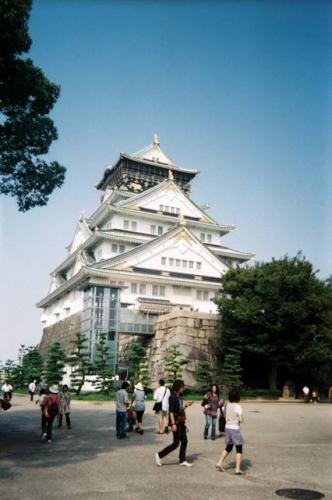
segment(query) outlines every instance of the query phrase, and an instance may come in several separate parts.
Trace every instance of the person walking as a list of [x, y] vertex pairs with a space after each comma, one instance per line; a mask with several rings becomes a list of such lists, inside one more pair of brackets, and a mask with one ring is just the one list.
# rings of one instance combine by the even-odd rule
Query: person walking
[[127, 438], [127, 428], [128, 424], [127, 419], [127, 408], [129, 407], [129, 403], [127, 389], [129, 387], [129, 383], [126, 381], [122, 383], [121, 389], [117, 391], [116, 396], [116, 435], [118, 439], [122, 439]]
[[145, 410], [145, 393], [143, 385], [139, 383], [134, 386], [134, 391], [132, 401], [132, 406], [134, 403], [134, 408], [136, 413], [136, 417], [137, 423], [135, 431], [140, 434], [143, 435], [144, 432], [142, 427], [142, 423], [143, 417]]
[[159, 386], [154, 393], [153, 399], [156, 401], [153, 408], [158, 418], [158, 434], [168, 433], [168, 420], [169, 402], [169, 398], [171, 394], [169, 389], [165, 385], [164, 379], [159, 379]]
[[36, 405], [38, 404], [40, 408], [41, 412], [41, 434], [42, 440], [46, 440], [46, 422], [47, 422], [45, 413], [46, 413], [45, 409], [43, 406], [43, 402], [46, 396], [46, 394], [50, 394], [48, 389], [49, 388], [40, 390], [39, 394], [35, 403]]
[[6, 401], [11, 401], [12, 398], [13, 386], [6, 380], [2, 386], [1, 389], [3, 393], [3, 399]]
[[234, 389], [231, 389], [228, 396], [229, 401], [225, 406], [225, 417], [226, 421], [225, 430], [225, 440], [226, 448], [222, 453], [219, 460], [216, 465], [216, 468], [220, 471], [225, 471], [224, 467], [224, 463], [227, 457], [232, 450], [235, 444], [236, 449], [236, 475], [240, 475], [245, 473], [241, 469], [241, 464], [244, 440], [240, 430], [240, 424], [244, 422], [243, 415], [243, 411], [241, 405], [239, 404], [240, 400], [240, 396], [238, 391]]
[[309, 387], [305, 385], [302, 389], [303, 394], [305, 403], [309, 403], [309, 399], [310, 399], [309, 397], [310, 391]]
[[42, 403], [42, 409], [44, 417], [44, 426], [43, 439], [50, 443], [51, 443], [52, 439], [52, 428], [54, 420], [60, 413], [60, 400], [58, 394], [58, 386], [54, 384], [49, 389], [48, 394], [46, 393], [45, 397]]
[[30, 401], [33, 401], [33, 398], [36, 391], [36, 385], [35, 381], [31, 381], [28, 386], [28, 388], [30, 396]]
[[176, 449], [180, 443], [179, 462], [180, 466], [192, 467], [192, 464], [186, 460], [187, 438], [186, 416], [185, 409], [192, 405], [192, 401], [183, 402], [182, 398], [185, 387], [183, 380], [174, 380], [172, 393], [169, 398], [169, 413], [171, 429], [173, 434], [173, 443], [165, 448], [160, 452], [155, 454], [155, 458], [157, 466], [162, 466], [162, 462], [161, 459]]
[[61, 391], [60, 392], [59, 396], [60, 400], [60, 411], [58, 423], [58, 428], [61, 428], [62, 426], [63, 415], [65, 415], [66, 422], [67, 426], [68, 429], [72, 429], [71, 428], [70, 409], [71, 397], [68, 386], [67, 384], [64, 384]]
[[216, 422], [217, 418], [218, 410], [222, 405], [223, 402], [220, 398], [218, 384], [212, 383], [209, 391], [204, 395], [202, 404], [204, 407], [205, 422], [204, 433], [204, 439], [208, 439], [209, 431], [211, 425], [211, 439], [214, 440], [216, 439]]

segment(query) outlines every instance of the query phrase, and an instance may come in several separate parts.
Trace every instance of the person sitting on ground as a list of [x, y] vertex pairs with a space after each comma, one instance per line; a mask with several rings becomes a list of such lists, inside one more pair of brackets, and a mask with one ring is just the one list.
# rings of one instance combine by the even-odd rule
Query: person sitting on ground
[[224, 467], [224, 463], [227, 457], [232, 450], [235, 444], [236, 449], [236, 475], [245, 474], [241, 469], [241, 463], [244, 440], [240, 431], [240, 424], [244, 422], [243, 415], [243, 411], [241, 405], [239, 404], [240, 398], [239, 392], [232, 388], [229, 393], [229, 402], [226, 404], [224, 409], [226, 422], [225, 429], [225, 441], [226, 447], [215, 467], [220, 471], [225, 471]]
[[69, 429], [71, 429], [70, 408], [71, 398], [68, 386], [67, 384], [62, 385], [62, 389], [59, 394], [60, 402], [60, 411], [58, 423], [58, 428], [61, 428], [62, 426], [63, 415], [65, 415], [67, 427]]
[[30, 401], [33, 401], [33, 398], [36, 391], [36, 385], [35, 381], [31, 381], [28, 386], [28, 388], [30, 396]]
[[154, 409], [155, 413], [158, 417], [158, 434], [168, 433], [168, 418], [169, 402], [169, 398], [171, 394], [169, 389], [165, 385], [164, 379], [159, 379], [159, 386], [154, 393], [153, 399], [155, 400]]
[[60, 400], [58, 394], [58, 386], [54, 384], [49, 389], [48, 394], [47, 391], [42, 403], [42, 408], [44, 419], [44, 428], [46, 428], [46, 434], [44, 430], [43, 436], [43, 440], [47, 440], [48, 443], [51, 443], [52, 439], [52, 428], [54, 420], [60, 413]]
[[191, 401], [183, 402], [182, 397], [185, 387], [183, 380], [175, 380], [173, 386], [173, 391], [169, 399], [169, 410], [170, 422], [173, 435], [173, 443], [165, 448], [160, 452], [155, 454], [155, 458], [157, 466], [161, 467], [162, 465], [161, 459], [176, 449], [180, 443], [179, 463], [181, 466], [192, 467], [192, 464], [186, 460], [186, 452], [188, 440], [187, 439], [187, 428], [185, 424], [186, 420], [186, 416], [185, 409], [191, 406], [193, 402]]
[[132, 399], [132, 406], [134, 402], [135, 413], [136, 412], [137, 425], [135, 431], [140, 434], [143, 435], [144, 432], [142, 426], [142, 421], [145, 409], [145, 393], [143, 385], [139, 383], [134, 386], [134, 391]]
[[121, 389], [117, 391], [116, 396], [116, 435], [118, 439], [122, 439], [127, 438], [127, 428], [128, 424], [127, 419], [127, 408], [130, 406], [128, 398], [127, 388], [129, 387], [129, 383], [126, 381], [122, 383]]

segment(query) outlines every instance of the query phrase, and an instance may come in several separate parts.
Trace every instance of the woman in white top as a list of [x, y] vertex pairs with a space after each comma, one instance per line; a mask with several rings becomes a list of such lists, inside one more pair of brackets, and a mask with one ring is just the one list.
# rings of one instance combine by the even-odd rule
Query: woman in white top
[[158, 418], [158, 433], [163, 434], [164, 432], [168, 433], [168, 419], [169, 403], [170, 391], [165, 385], [164, 379], [159, 379], [159, 386], [156, 390], [153, 397], [156, 403], [155, 404], [155, 411]]
[[239, 405], [240, 397], [239, 392], [233, 388], [229, 393], [229, 402], [225, 405], [224, 410], [226, 422], [225, 427], [225, 441], [226, 447], [215, 467], [220, 471], [225, 471], [224, 466], [225, 460], [235, 445], [236, 449], [236, 475], [244, 474], [240, 467], [241, 463], [244, 440], [240, 431], [240, 424], [244, 422], [242, 408], [240, 404]]
[[134, 386], [134, 391], [133, 395], [132, 404], [135, 402], [135, 409], [137, 421], [137, 425], [135, 431], [140, 434], [143, 435], [143, 433], [142, 422], [145, 409], [145, 393], [143, 385], [139, 383]]

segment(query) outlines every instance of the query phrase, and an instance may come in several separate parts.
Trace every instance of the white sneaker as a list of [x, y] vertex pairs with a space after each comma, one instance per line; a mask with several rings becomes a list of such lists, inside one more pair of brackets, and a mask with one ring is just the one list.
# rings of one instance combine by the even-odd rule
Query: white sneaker
[[158, 467], [161, 467], [162, 465], [162, 463], [158, 453], [156, 453], [155, 456], [156, 463]]
[[187, 467], [191, 467], [194, 465], [186, 461], [183, 461], [182, 463], [181, 461], [179, 465]]

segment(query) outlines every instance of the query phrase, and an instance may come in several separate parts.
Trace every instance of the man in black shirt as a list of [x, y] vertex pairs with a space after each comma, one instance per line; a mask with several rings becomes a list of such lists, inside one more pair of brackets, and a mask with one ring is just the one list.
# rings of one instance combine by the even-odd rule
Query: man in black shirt
[[192, 401], [189, 401], [183, 404], [182, 396], [184, 391], [185, 385], [182, 380], [175, 380], [172, 393], [169, 399], [169, 415], [171, 428], [173, 435], [173, 443], [155, 455], [156, 463], [158, 466], [162, 466], [161, 459], [176, 449], [181, 442], [179, 457], [180, 465], [190, 467], [193, 465], [186, 461], [187, 435], [187, 429], [185, 423], [186, 417], [184, 409], [192, 405]]

